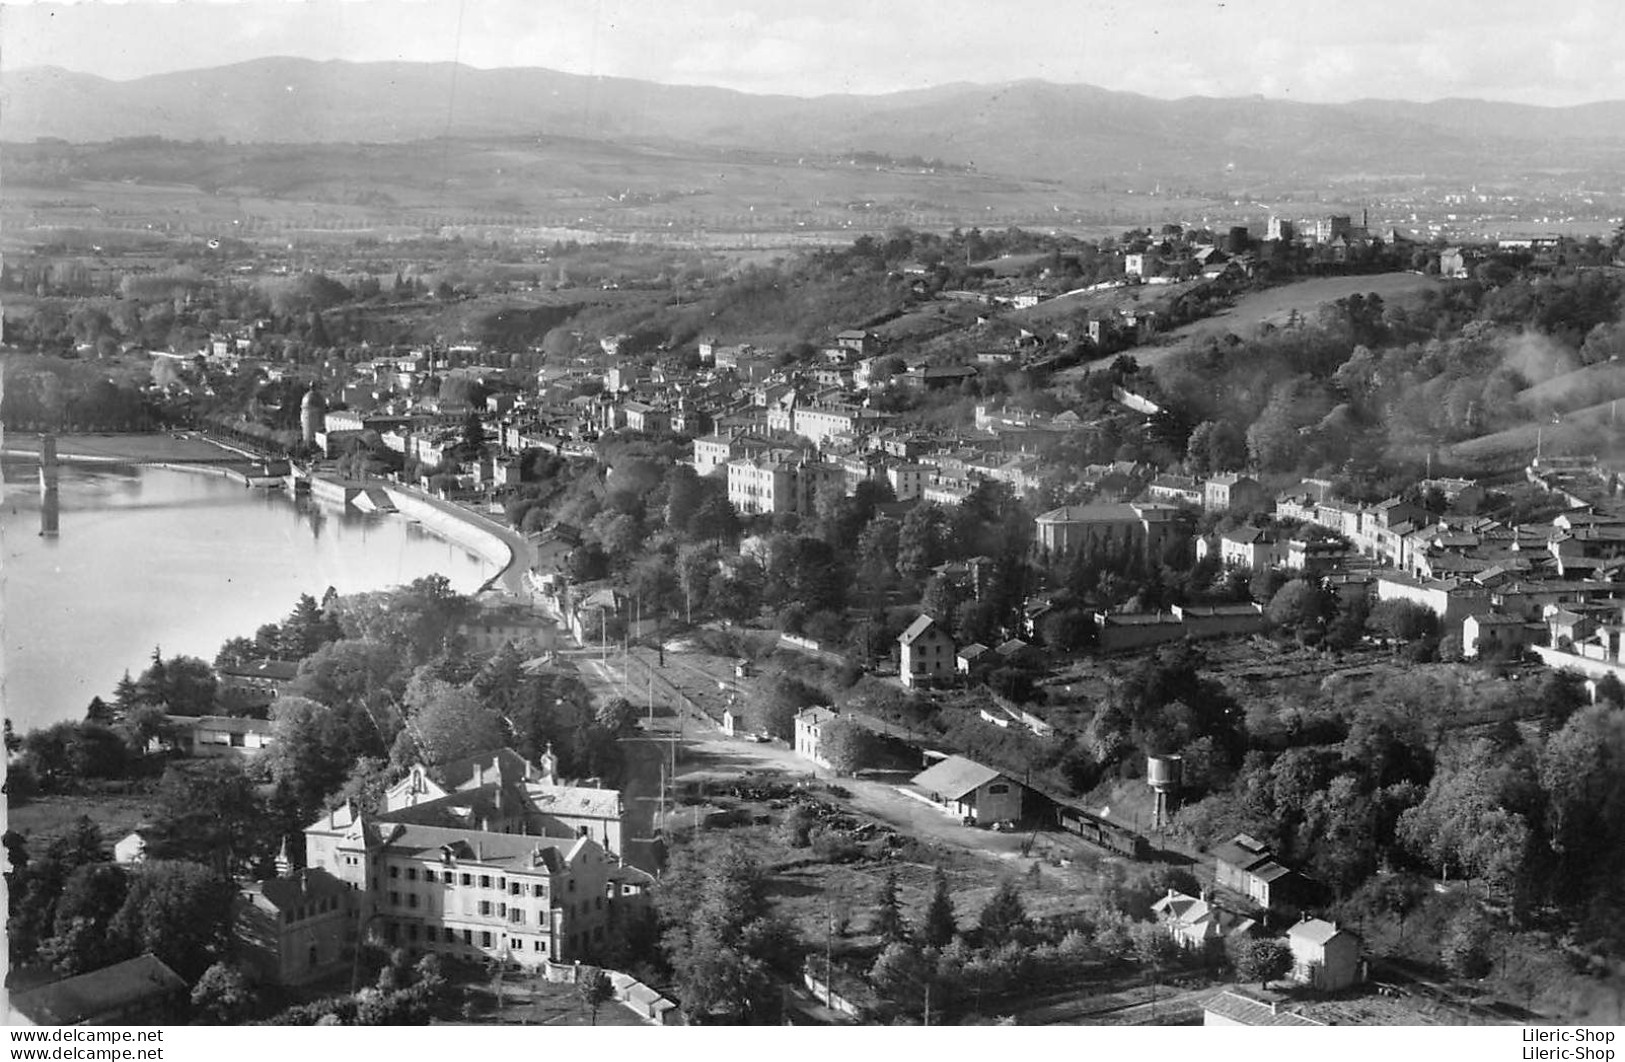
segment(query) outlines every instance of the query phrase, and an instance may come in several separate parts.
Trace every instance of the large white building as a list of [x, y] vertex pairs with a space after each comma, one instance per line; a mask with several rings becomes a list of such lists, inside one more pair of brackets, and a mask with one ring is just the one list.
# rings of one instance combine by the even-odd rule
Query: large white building
[[727, 463], [728, 499], [739, 512], [747, 515], [810, 511], [819, 493], [824, 490], [846, 491], [847, 481], [846, 471], [840, 465], [798, 458], [787, 451], [775, 451], [760, 456], [735, 459]]

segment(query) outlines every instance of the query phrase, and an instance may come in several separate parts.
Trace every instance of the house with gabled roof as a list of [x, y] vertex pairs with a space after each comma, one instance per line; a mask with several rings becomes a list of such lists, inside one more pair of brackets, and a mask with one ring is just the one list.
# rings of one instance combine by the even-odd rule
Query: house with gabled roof
[[1212, 903], [1209, 896], [1194, 897], [1170, 888], [1165, 896], [1153, 903], [1151, 909], [1176, 942], [1187, 951], [1201, 951], [1221, 945], [1228, 938], [1249, 933], [1257, 926], [1256, 920], [1231, 912]]
[[1287, 941], [1294, 961], [1290, 976], [1295, 981], [1322, 991], [1336, 991], [1360, 982], [1363, 978], [1360, 939], [1336, 923], [1318, 919], [1306, 918], [1288, 930]]
[[836, 712], [829, 708], [821, 706], [813, 706], [803, 710], [796, 715], [794, 723], [794, 749], [797, 754], [826, 769], [830, 766], [823, 752], [822, 739], [823, 726], [838, 717]]
[[979, 674], [987, 669], [995, 659], [990, 648], [980, 643], [973, 643], [960, 649], [956, 653], [956, 670], [962, 675], [968, 677]]
[[954, 640], [931, 616], [921, 614], [899, 636], [899, 677], [903, 684], [910, 688], [927, 685], [953, 675], [956, 669]]
[[997, 770], [961, 756], [951, 755], [914, 777], [910, 783], [911, 790], [963, 821], [980, 825], [1021, 821], [1023, 786]]
[[1213, 852], [1215, 863], [1215, 880], [1218, 885], [1240, 894], [1267, 908], [1286, 899], [1296, 889], [1296, 873], [1276, 861], [1270, 846], [1246, 834], [1238, 834], [1235, 838], [1216, 847]]

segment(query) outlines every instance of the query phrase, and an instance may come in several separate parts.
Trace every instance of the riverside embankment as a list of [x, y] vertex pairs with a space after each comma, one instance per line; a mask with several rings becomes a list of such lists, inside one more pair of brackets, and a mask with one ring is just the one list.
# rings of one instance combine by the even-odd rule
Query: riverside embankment
[[399, 513], [417, 521], [436, 534], [479, 554], [502, 569], [480, 589], [492, 589], [499, 583], [514, 594], [524, 596], [523, 576], [532, 564], [532, 548], [523, 535], [500, 523], [459, 505], [429, 495], [416, 489], [395, 484], [384, 484], [383, 488]]

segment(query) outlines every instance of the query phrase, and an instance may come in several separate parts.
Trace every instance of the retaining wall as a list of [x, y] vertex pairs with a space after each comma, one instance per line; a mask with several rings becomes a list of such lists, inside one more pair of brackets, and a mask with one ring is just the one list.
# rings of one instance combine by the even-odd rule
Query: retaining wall
[[416, 520], [435, 533], [484, 557], [503, 570], [487, 586], [505, 576], [515, 560], [514, 550], [502, 537], [457, 514], [448, 512], [417, 496], [392, 487], [384, 487], [385, 492], [399, 513]]

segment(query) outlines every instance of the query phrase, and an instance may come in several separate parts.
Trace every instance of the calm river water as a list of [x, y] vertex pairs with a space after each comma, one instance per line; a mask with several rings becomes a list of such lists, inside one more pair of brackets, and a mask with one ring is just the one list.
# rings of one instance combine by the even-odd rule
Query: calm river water
[[252, 489], [217, 475], [149, 468], [64, 466], [61, 470], [59, 536], [41, 537], [41, 498], [34, 464], [6, 464], [5, 491], [0, 516], [0, 601], [5, 653], [0, 703], [17, 732], [81, 716], [92, 695], [108, 698], [125, 669], [139, 675], [156, 645], [166, 657], [182, 653], [210, 660], [224, 641], [285, 617], [302, 592], [320, 599], [329, 586], [346, 593], [397, 586], [429, 573], [445, 574], [455, 589], [470, 594], [497, 570], [481, 557], [436, 537], [400, 516], [355, 513], [275, 491]]

